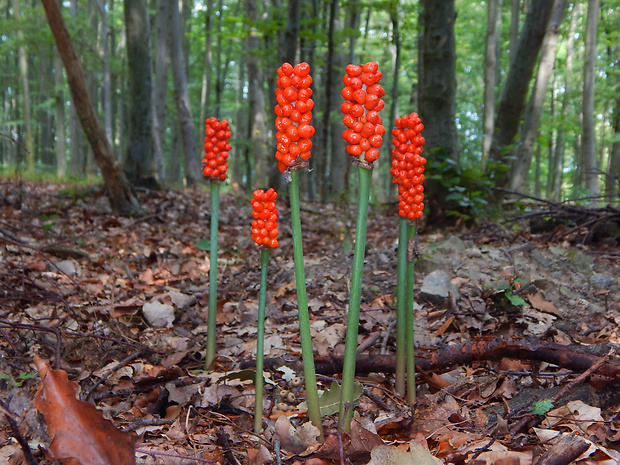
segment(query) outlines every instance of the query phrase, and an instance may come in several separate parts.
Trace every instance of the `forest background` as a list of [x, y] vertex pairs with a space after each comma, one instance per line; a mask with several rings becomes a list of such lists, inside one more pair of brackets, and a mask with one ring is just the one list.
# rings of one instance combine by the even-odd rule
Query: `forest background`
[[[558, 201], [583, 197], [611, 203], [617, 202], [620, 171], [620, 0], [594, 0], [571, 2], [564, 0], [447, 0], [395, 1], [245, 0], [169, 1], [165, 0], [87, 1], [63, 1], [61, 11], [85, 77], [84, 83], [103, 133], [130, 184], [144, 187], [194, 185], [200, 182], [204, 120], [210, 116], [230, 120], [233, 136], [227, 189], [282, 188], [284, 180], [275, 166], [274, 118], [276, 69], [282, 62], [308, 62], [312, 67], [315, 133], [311, 170], [302, 177], [302, 196], [325, 201], [347, 197], [350, 162], [345, 154], [340, 107], [341, 78], [346, 64], [378, 61], [386, 93], [383, 120], [389, 132], [395, 118], [417, 111], [425, 124], [427, 167], [427, 195], [433, 219], [450, 213], [467, 219], [487, 212], [493, 186]], [[96, 181], [103, 165], [85, 136], [69, 88], [67, 74], [41, 3], [0, 0], [0, 103], [0, 167], [3, 174], [19, 173], [39, 179], [58, 178], [75, 182]], [[391, 145], [387, 136], [373, 176], [373, 199], [381, 201], [395, 196], [389, 171]]]

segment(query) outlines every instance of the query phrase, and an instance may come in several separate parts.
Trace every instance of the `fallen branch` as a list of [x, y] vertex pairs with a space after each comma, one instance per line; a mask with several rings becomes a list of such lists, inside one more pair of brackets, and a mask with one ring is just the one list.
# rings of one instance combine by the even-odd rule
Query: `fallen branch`
[[[463, 344], [445, 346], [438, 349], [419, 347], [416, 352], [416, 367], [422, 370], [432, 372], [441, 372], [453, 366], [462, 365], [469, 365], [476, 361], [491, 360], [499, 360], [505, 358], [542, 361], [582, 374], [602, 359], [598, 356], [586, 353], [581, 346], [563, 345], [529, 336], [522, 338], [503, 338], [481, 339]], [[374, 372], [393, 373], [395, 369], [395, 357], [391, 355], [372, 355], [365, 357], [358, 357], [356, 368], [358, 374]], [[342, 373], [342, 357], [329, 356], [315, 358], [316, 373], [326, 375]], [[611, 360], [604, 363], [597, 371], [600, 375], [613, 380], [620, 380], [620, 362]], [[281, 366], [287, 366], [295, 370], [301, 370], [301, 361], [292, 361], [279, 358], [265, 359], [265, 369], [275, 369]], [[255, 362], [251, 360], [240, 363], [240, 369], [255, 367]]]

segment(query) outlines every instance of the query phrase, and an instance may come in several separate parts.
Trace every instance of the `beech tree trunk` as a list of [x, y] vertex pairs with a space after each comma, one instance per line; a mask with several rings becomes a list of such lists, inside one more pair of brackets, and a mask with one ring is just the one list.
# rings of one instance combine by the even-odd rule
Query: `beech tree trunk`
[[[600, 194], [599, 185], [599, 178], [596, 153], [595, 134], [594, 100], [595, 80], [596, 47], [597, 39], [597, 29], [600, 1], [598, 0], [588, 0], [588, 6], [586, 32], [585, 47], [584, 79], [583, 94], [582, 121], [582, 132], [583, 136], [582, 151], [583, 173], [587, 190], [590, 197], [594, 198]], [[593, 199], [591, 203], [596, 204], [597, 200]]]
[[543, 104], [548, 91], [550, 79], [553, 73], [559, 34], [559, 27], [565, 15], [567, 0], [555, 0], [553, 13], [541, 49], [541, 57], [534, 87], [521, 131], [520, 142], [516, 157], [513, 163], [510, 178], [510, 190], [524, 192], [527, 187], [528, 176], [532, 158], [534, 142], [539, 130], [539, 125]]
[[[17, 31], [17, 35], [21, 45], [18, 48], [18, 60], [22, 87], [21, 89], [22, 116], [24, 123], [24, 145], [26, 149], [26, 164], [27, 168], [30, 172], [34, 172], [35, 165], [34, 139], [32, 121], [32, 108], [28, 68], [28, 58], [26, 53], [25, 41], [23, 31], [20, 27]], [[15, 2], [13, 6], [15, 18], [20, 19], [19, 2]]]
[[493, 135], [495, 112], [496, 89], [499, 63], [500, 36], [501, 14], [500, 15], [501, 0], [488, 0], [487, 19], [487, 30], [485, 54], [484, 92], [483, 133], [483, 145], [481, 165], [482, 172], [486, 170], [486, 162], [488, 158]]
[[[170, 48], [171, 38], [170, 30], [171, 12], [171, 2], [168, 0], [157, 0], [157, 14], [155, 20], [156, 35], [155, 54], [155, 76], [153, 96], [154, 118], [156, 122], [154, 129], [158, 134], [159, 143], [161, 147], [161, 154], [154, 153], [156, 169], [160, 183], [171, 180], [166, 178], [164, 171], [163, 154], [163, 147], [165, 147], [166, 135], [167, 108], [168, 88], [171, 47]], [[173, 182], [176, 183], [181, 179], [174, 179]]]
[[269, 145], [265, 104], [263, 72], [260, 61], [260, 35], [255, 25], [259, 22], [258, 2], [254, 0], [245, 0], [245, 7], [247, 18], [252, 26], [245, 40], [245, 49], [247, 56], [246, 60], [248, 73], [248, 93], [250, 120], [249, 124], [250, 138], [250, 154], [254, 161], [254, 181], [256, 186], [262, 188], [268, 188], [270, 170], [277, 166], [273, 157], [268, 150]]
[[519, 130], [531, 79], [542, 43], [553, 9], [553, 1], [547, 0], [532, 0], [531, 8], [527, 16], [521, 32], [514, 59], [511, 66], [505, 83], [497, 112], [494, 135], [489, 156], [489, 162], [494, 164], [491, 174], [496, 186], [505, 187], [508, 182], [507, 172], [514, 155], [514, 143]]
[[47, 19], [65, 68], [74, 106], [82, 127], [91, 146], [97, 163], [101, 171], [107, 196], [114, 211], [122, 215], [132, 215], [140, 213], [140, 207], [137, 200], [132, 191], [131, 186], [124, 174], [118, 161], [115, 157], [106, 135], [97, 118], [86, 88], [83, 72], [61, 13], [60, 7], [55, 0], [41, 0], [46, 13]]
[[565, 69], [564, 90], [562, 97], [562, 103], [560, 113], [561, 124], [558, 125], [556, 140], [553, 157], [550, 160], [548, 190], [548, 198], [557, 201], [561, 201], [562, 173], [566, 141], [566, 122], [569, 112], [569, 107], [572, 90], [572, 77], [575, 36], [577, 21], [579, 14], [579, 3], [574, 3], [567, 40]]
[[173, 0], [171, 5], [172, 31], [171, 45], [174, 86], [174, 92], [178, 115], [184, 156], [185, 181], [188, 186], [194, 185], [200, 182], [202, 178], [200, 166], [199, 156], [196, 144], [196, 139], [194, 125], [189, 98], [187, 79], [185, 67], [186, 65], [184, 56], [179, 5], [177, 0]]

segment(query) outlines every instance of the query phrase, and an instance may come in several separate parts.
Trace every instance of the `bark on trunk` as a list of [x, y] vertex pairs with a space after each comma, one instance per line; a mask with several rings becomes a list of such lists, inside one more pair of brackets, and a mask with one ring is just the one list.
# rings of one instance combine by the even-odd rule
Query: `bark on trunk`
[[496, 184], [500, 187], [506, 187], [508, 180], [506, 173], [514, 154], [514, 149], [513, 145], [519, 129], [531, 78], [550, 18], [554, 2], [547, 0], [533, 0], [531, 7], [522, 29], [514, 60], [510, 68], [498, 109], [495, 125], [495, 130], [488, 161], [493, 164], [492, 176]]
[[65, 68], [74, 106], [82, 127], [91, 146], [97, 163], [101, 171], [107, 195], [113, 210], [122, 215], [132, 215], [140, 213], [140, 207], [128, 181], [124, 174], [118, 161], [114, 156], [112, 149], [98, 120], [88, 94], [82, 69], [75, 52], [73, 45], [56, 0], [41, 0], [60, 55]]
[[152, 75], [150, 45], [150, 31], [146, 0], [125, 0], [124, 5], [124, 11], [127, 42], [127, 54], [129, 69], [129, 121], [127, 155], [123, 163], [126, 176], [136, 185], [152, 188], [157, 186], [154, 170], [152, 143], [153, 126], [152, 99]]
[[499, 64], [500, 32], [501, 17], [500, 12], [501, 0], [488, 0], [486, 48], [485, 53], [484, 96], [483, 131], [483, 153], [481, 163], [481, 170], [485, 171], [493, 134], [495, 113], [496, 88], [497, 84], [498, 68]]
[[538, 133], [543, 104], [549, 88], [549, 82], [553, 73], [559, 34], [559, 27], [565, 15], [567, 0], [555, 0], [552, 16], [542, 44], [541, 57], [534, 87], [521, 131], [520, 145], [512, 167], [510, 179], [510, 191], [525, 192], [527, 187], [528, 176], [532, 158], [534, 141]]
[[172, 50], [172, 58], [175, 99], [178, 113], [184, 156], [185, 179], [188, 186], [197, 184], [202, 180], [198, 151], [196, 145], [196, 141], [194, 125], [189, 98], [182, 39], [181, 22], [178, 1], [174, 0], [171, 7], [172, 28], [172, 38], [171, 42]]
[[598, 200], [593, 198], [600, 194], [599, 185], [599, 178], [596, 153], [595, 132], [594, 102], [597, 29], [600, 2], [597, 0], [589, 0], [588, 5], [585, 47], [584, 80], [583, 95], [582, 122], [582, 132], [583, 136], [582, 151], [582, 157], [586, 187], [594, 205], [598, 204]]

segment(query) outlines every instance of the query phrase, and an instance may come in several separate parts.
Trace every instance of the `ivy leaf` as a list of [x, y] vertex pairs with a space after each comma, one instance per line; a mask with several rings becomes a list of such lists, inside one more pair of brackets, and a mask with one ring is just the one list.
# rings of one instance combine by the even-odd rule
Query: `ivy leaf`
[[[329, 389], [323, 392], [319, 399], [320, 413], [322, 417], [330, 415], [339, 412], [341, 396], [341, 387], [339, 383], [335, 381], [333, 381]], [[357, 380], [354, 384], [353, 402], [356, 402], [363, 393], [363, 387]], [[303, 402], [297, 407], [301, 409], [307, 408], [307, 403]]]
[[543, 400], [537, 401], [533, 403], [532, 409], [532, 413], [536, 415], [543, 415], [550, 411], [554, 406], [554, 401], [553, 401], [549, 399], [545, 399]]
[[196, 247], [201, 250], [206, 251], [210, 250], [210, 241], [206, 239], [203, 238], [194, 244], [195, 246]]

